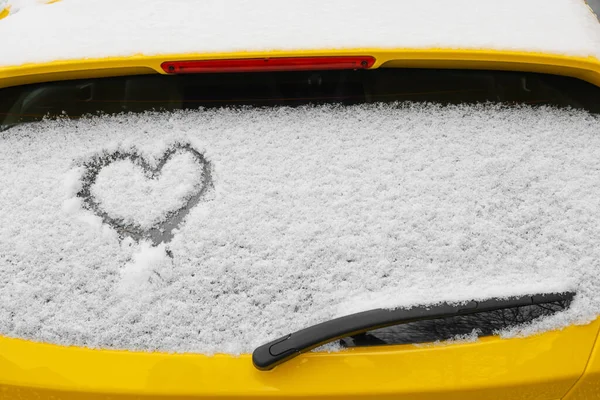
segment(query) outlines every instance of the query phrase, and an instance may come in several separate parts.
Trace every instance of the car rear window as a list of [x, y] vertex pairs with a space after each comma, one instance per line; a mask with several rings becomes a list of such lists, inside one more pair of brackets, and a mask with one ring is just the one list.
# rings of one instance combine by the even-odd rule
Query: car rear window
[[262, 107], [336, 103], [345, 105], [384, 102], [431, 102], [444, 104], [485, 103], [544, 105], [584, 109], [594, 113], [600, 110], [596, 86], [572, 78], [552, 75], [515, 72], [424, 69], [379, 69], [371, 70], [205, 74], [173, 76], [147, 75], [44, 83], [0, 90], [0, 126], [6, 128], [19, 123], [36, 121], [46, 117], [65, 117], [76, 118], [87, 115], [133, 112], [242, 106]]
[[[0, 162], [4, 162], [0, 183], [4, 188], [0, 250], [0, 334], [65, 344], [149, 350], [244, 353], [265, 340], [331, 318], [371, 308], [422, 305], [536, 292], [575, 290], [582, 299], [397, 325], [341, 340], [344, 347], [427, 342], [492, 335], [518, 328], [526, 331], [542, 318], [554, 321], [544, 326], [559, 327], [592, 318], [600, 308], [592, 294], [599, 283], [584, 284], [595, 262], [590, 259], [597, 232], [596, 146], [600, 88], [569, 77], [522, 72], [426, 69], [381, 69], [371, 70], [128, 76], [44, 83], [0, 89]], [[178, 190], [195, 194], [171, 200], [154, 195]], [[142, 180], [160, 181], [164, 177], [188, 186], [148, 185]], [[134, 178], [114, 184], [122, 176]]]

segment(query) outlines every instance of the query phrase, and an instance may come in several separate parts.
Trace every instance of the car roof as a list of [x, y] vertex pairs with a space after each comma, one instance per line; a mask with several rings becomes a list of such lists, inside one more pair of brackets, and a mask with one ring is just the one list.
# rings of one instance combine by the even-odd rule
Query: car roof
[[508, 51], [520, 51], [599, 58], [600, 54], [600, 24], [591, 10], [583, 0], [505, 0], [501, 1], [459, 0], [450, 2], [445, 0], [412, 1], [374, 0], [367, 3], [355, 0], [307, 0], [297, 1], [260, 0], [176, 1], [149, 0], [123, 2], [119, 0], [63, 0], [40, 6], [35, 1], [3, 0], [11, 9], [10, 15], [0, 21], [0, 37], [10, 39], [3, 42], [0, 67], [63, 60], [123, 56], [169, 54], [195, 54], [330, 49], [488, 49]]

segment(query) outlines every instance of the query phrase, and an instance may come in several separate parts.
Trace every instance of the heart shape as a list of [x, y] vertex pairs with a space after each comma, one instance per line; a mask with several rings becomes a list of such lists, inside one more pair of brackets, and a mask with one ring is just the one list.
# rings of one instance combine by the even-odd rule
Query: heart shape
[[[197, 205], [212, 186], [211, 166], [202, 153], [198, 152], [190, 144], [176, 144], [167, 150], [154, 166], [135, 150], [127, 151], [118, 150], [110, 154], [105, 153], [98, 155], [83, 163], [84, 171], [81, 190], [77, 194], [83, 201], [84, 207], [92, 211], [101, 218], [103, 222], [116, 230], [121, 238], [128, 236], [137, 241], [144, 239], [150, 240], [155, 245], [162, 243], [168, 243], [173, 237], [173, 231], [183, 220], [193, 207]], [[166, 211], [166, 214], [158, 214], [158, 220], [150, 219], [142, 223], [136, 222], [134, 218], [124, 216], [122, 212], [116, 212], [115, 204], [123, 210], [123, 205], [115, 201], [110, 204], [103, 203], [98, 190], [94, 190], [99, 182], [99, 175], [118, 163], [127, 163], [141, 169], [144, 178], [135, 180], [138, 184], [121, 186], [119, 192], [131, 191], [132, 187], [143, 188], [146, 195], [151, 194], [153, 185], [163, 177], [163, 169], [167, 163], [178, 155], [188, 156], [188, 164], [192, 163], [201, 168], [200, 182], [192, 186], [179, 185], [181, 199], [179, 208]], [[177, 170], [170, 169], [168, 178], [178, 178]], [[143, 201], [153, 201], [152, 206], [159, 202], [155, 199], [149, 198]], [[119, 173], [116, 168], [109, 176]], [[105, 187], [109, 178], [105, 178], [103, 183]], [[133, 175], [134, 171], [130, 169], [129, 173]], [[125, 208], [133, 205], [128, 203]], [[139, 182], [146, 179], [148, 182]]]

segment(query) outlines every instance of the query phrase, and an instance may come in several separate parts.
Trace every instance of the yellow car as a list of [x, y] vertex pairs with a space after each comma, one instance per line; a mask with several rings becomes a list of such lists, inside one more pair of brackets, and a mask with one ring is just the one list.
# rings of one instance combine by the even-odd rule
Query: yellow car
[[600, 398], [600, 308], [598, 276], [600, 133], [600, 23], [584, 0], [347, 1], [147, 1], [87, 0], [37, 1], [0, 0], [0, 399], [178, 399], [223, 398], [503, 399], [570, 400]]

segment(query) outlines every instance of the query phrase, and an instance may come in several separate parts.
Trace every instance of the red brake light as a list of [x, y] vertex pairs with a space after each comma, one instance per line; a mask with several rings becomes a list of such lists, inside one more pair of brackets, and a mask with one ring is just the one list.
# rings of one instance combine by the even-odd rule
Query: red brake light
[[163, 62], [161, 66], [165, 72], [173, 74], [200, 73], [231, 72], [287, 71], [320, 70], [347, 69], [367, 69], [373, 66], [375, 62], [375, 58], [370, 56], [335, 56], [333, 57], [292, 57], [270, 58], [238, 59], [205, 60], [195, 61], [171, 61]]

